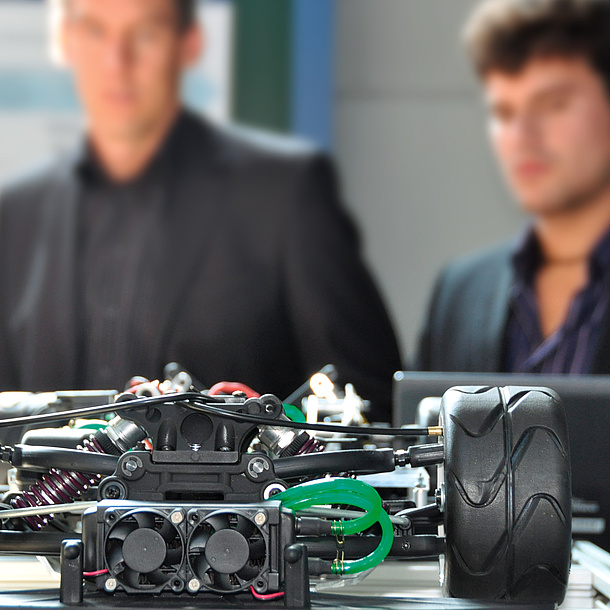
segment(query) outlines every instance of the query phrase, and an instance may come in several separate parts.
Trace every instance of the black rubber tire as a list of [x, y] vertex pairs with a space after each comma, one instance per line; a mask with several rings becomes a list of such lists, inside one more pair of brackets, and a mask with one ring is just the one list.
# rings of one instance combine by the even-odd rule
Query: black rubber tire
[[445, 462], [438, 481], [444, 481], [444, 524], [446, 539], [443, 588], [446, 596], [473, 599], [496, 599], [542, 603], [561, 603], [565, 596], [570, 566], [571, 526], [571, 473], [566, 419], [559, 398], [552, 390], [520, 387], [490, 388], [463, 387], [450, 389], [442, 400], [440, 422], [444, 429]]

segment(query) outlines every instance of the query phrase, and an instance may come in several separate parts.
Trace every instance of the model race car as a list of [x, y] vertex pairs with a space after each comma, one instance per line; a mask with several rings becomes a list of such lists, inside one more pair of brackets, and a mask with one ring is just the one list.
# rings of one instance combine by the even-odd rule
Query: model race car
[[[80, 394], [54, 396], [54, 408], [38, 409], [39, 413], [0, 420], [0, 459], [11, 467], [1, 507], [0, 552], [42, 555], [61, 573], [60, 604], [79, 605], [90, 599], [149, 599], [149, 608], [177, 598], [213, 607], [226, 599], [232, 608], [263, 602], [286, 607], [309, 607], [315, 590], [356, 581], [383, 562], [439, 557], [444, 595], [459, 598], [554, 606], [565, 598], [570, 562], [571, 528], [570, 461], [565, 418], [559, 398], [550, 389], [513, 387], [457, 387], [443, 395], [438, 426], [391, 428], [369, 426], [362, 417], [362, 403], [351, 387], [339, 398], [317, 377], [318, 392], [303, 400], [307, 413], [271, 394], [260, 395], [239, 384], [223, 384], [204, 391], [181, 369], [162, 383], [136, 379], [126, 393], [98, 393], [99, 405], [82, 407], [69, 400]], [[425, 489], [433, 468], [436, 489]]]

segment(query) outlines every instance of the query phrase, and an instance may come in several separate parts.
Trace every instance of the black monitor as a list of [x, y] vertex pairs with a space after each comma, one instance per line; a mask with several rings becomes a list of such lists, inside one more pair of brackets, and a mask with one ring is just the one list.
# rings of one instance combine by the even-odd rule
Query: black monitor
[[[447, 373], [397, 372], [394, 377], [394, 401], [393, 422], [395, 426], [415, 423], [418, 404], [424, 398], [441, 396], [450, 388], [456, 386], [527, 386], [552, 388], [561, 397], [566, 413], [571, 454], [574, 503], [574, 535], [588, 539], [610, 551], [610, 376], [594, 375], [575, 376], [563, 375], [537, 375], [493, 373]], [[603, 517], [607, 524], [604, 532], [600, 534], [587, 533], [579, 536], [582, 532], [593, 532], [600, 527], [599, 516]], [[594, 503], [599, 503], [599, 513], [594, 512]]]

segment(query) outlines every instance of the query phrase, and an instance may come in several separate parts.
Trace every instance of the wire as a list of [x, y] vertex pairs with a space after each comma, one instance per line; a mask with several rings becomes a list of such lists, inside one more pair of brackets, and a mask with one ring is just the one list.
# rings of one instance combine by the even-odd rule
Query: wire
[[211, 387], [208, 391], [209, 396], [227, 395], [231, 395], [236, 392], [242, 392], [249, 398], [261, 398], [260, 394], [245, 384], [237, 382], [219, 382]]
[[83, 512], [87, 509], [96, 506], [97, 502], [92, 501], [90, 502], [78, 502], [66, 504], [59, 504], [20, 509], [0, 510], [0, 520], [31, 516], [78, 512]]
[[201, 399], [203, 395], [208, 401], [224, 404], [224, 400], [194, 392], [170, 394], [155, 397], [150, 397], [121, 401], [115, 403], [44, 414], [26, 416], [4, 419], [0, 419], [0, 428], [51, 422], [92, 416], [111, 412], [116, 413], [134, 408], [141, 408], [196, 399]]
[[339, 424], [311, 424], [286, 420], [271, 419], [245, 413], [240, 413], [213, 406], [206, 402], [225, 404], [224, 400], [195, 392], [168, 394], [157, 397], [149, 397], [106, 404], [101, 406], [87, 407], [61, 412], [18, 417], [0, 420], [0, 428], [62, 421], [68, 418], [88, 417], [110, 412], [119, 412], [136, 408], [145, 408], [158, 405], [175, 403], [192, 410], [216, 415], [220, 417], [262, 425], [271, 425], [294, 429], [333, 432], [363, 436], [373, 435], [414, 437], [428, 435], [429, 428], [414, 427], [396, 428], [386, 428], [343, 426]]
[[412, 437], [428, 435], [430, 429], [418, 427], [388, 428], [346, 426], [339, 424], [314, 424], [303, 422], [296, 422], [288, 420], [271, 420], [253, 415], [228, 411], [211, 405], [201, 404], [200, 397], [191, 403], [185, 403], [182, 405], [193, 409], [231, 419], [239, 421], [246, 421], [258, 424], [267, 425], [273, 424], [273, 426], [317, 431], [338, 432], [345, 434], [352, 434], [362, 436], [378, 435], [381, 436], [399, 436]]
[[86, 577], [96, 577], [105, 574], [109, 573], [109, 569], [103, 569], [98, 571], [90, 572], [83, 572], [83, 576]]
[[[325, 517], [333, 519], [340, 518], [354, 519], [362, 516], [364, 513], [360, 511], [351, 510], [336, 508], [328, 508], [315, 506], [310, 508], [301, 509], [298, 513], [305, 515]], [[389, 515], [390, 519], [393, 524], [404, 527], [408, 527], [411, 525], [411, 521], [407, 516]]]
[[286, 594], [283, 592], [276, 593], [263, 595], [256, 592], [253, 586], [250, 587], [251, 592], [255, 599], [262, 601], [269, 601], [281, 598]]

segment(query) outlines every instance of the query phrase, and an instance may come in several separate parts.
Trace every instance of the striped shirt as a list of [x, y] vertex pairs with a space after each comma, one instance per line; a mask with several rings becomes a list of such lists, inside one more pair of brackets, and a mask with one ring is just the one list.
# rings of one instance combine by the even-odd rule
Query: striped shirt
[[506, 337], [504, 371], [519, 373], [574, 374], [590, 374], [593, 357], [602, 329], [602, 321], [610, 301], [610, 232], [596, 245], [589, 262], [589, 279], [587, 285], [574, 297], [564, 324], [554, 333], [545, 339], [542, 333], [534, 283], [536, 273], [542, 261], [541, 251], [533, 230], [528, 230], [518, 243], [513, 255], [514, 279], [509, 296], [509, 314]]

